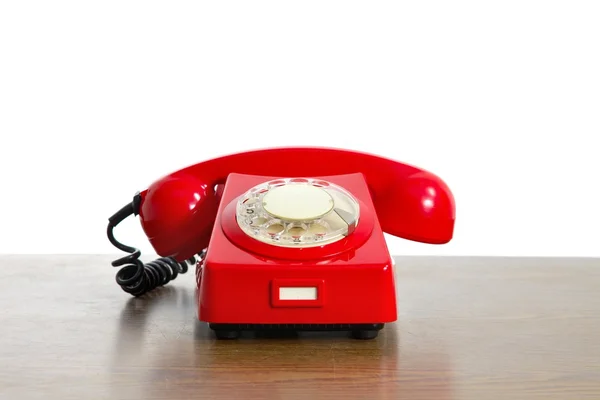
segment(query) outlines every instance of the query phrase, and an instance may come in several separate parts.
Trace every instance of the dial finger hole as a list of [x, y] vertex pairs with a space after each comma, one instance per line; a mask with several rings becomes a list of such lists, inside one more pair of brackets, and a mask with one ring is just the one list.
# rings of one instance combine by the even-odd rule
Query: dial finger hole
[[285, 227], [282, 223], [276, 222], [271, 224], [266, 228], [266, 231], [269, 235], [274, 236], [279, 235], [284, 232]]
[[309, 231], [312, 234], [316, 236], [324, 236], [327, 232], [327, 227], [322, 223], [315, 223], [310, 226]]
[[269, 186], [274, 187], [282, 186], [285, 185], [285, 181], [283, 180], [277, 180], [269, 182]]
[[268, 220], [266, 218], [262, 217], [255, 217], [252, 219], [250, 224], [255, 227], [264, 225]]
[[325, 187], [329, 186], [329, 183], [325, 181], [320, 181], [314, 181], [311, 183], [315, 186], [320, 187]]
[[299, 238], [307, 232], [307, 228], [305, 224], [291, 224], [288, 229], [287, 231], [289, 235], [293, 238]]

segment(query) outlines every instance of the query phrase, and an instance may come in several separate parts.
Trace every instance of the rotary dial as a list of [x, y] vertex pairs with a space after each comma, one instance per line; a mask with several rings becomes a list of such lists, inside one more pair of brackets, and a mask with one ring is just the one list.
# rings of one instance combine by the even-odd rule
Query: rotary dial
[[237, 223], [246, 234], [260, 241], [282, 247], [308, 247], [319, 246], [340, 240], [353, 232], [359, 221], [359, 204], [351, 194], [339, 186], [322, 180], [298, 178], [273, 180], [254, 187], [239, 198], [236, 209]]

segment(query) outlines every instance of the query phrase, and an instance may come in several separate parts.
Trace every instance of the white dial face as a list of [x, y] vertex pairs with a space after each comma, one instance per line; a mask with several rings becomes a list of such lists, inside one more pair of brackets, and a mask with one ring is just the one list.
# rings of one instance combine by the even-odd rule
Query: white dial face
[[240, 197], [236, 210], [237, 223], [245, 233], [258, 240], [274, 245], [288, 247], [308, 247], [319, 246], [340, 240], [353, 232], [359, 221], [359, 205], [352, 195], [342, 188], [329, 182], [318, 180], [296, 178], [292, 179], [280, 179], [256, 186]]
[[327, 191], [322, 188], [311, 185], [303, 184], [292, 184], [279, 186], [272, 189], [265, 193], [262, 199], [262, 205], [265, 211], [272, 216], [288, 220], [299, 220], [297, 221], [312, 220], [322, 217], [331, 211], [334, 206], [334, 202], [333, 198]]

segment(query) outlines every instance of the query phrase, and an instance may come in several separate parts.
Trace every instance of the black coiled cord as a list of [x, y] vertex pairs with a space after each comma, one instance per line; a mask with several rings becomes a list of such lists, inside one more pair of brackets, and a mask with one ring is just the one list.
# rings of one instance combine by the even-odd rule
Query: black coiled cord
[[177, 262], [173, 257], [162, 257], [145, 264], [140, 260], [141, 250], [123, 244], [116, 240], [113, 233], [114, 228], [127, 217], [131, 215], [137, 215], [139, 211], [140, 195], [136, 194], [132, 203], [128, 204], [108, 219], [107, 235], [110, 242], [117, 248], [130, 254], [114, 261], [110, 264], [114, 267], [124, 266], [116, 273], [116, 282], [124, 291], [136, 297], [141, 296], [157, 287], [165, 285], [176, 278], [180, 274], [185, 274], [188, 270], [188, 264], [193, 265], [199, 260], [203, 260], [205, 255], [205, 250], [198, 254], [198, 259], [193, 257], [183, 262]]

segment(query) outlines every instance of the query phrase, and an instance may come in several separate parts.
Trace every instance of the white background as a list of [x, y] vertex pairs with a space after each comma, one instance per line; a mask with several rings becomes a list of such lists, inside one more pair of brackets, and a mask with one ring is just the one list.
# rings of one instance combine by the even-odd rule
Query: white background
[[[411, 163], [440, 175], [452, 187], [458, 204], [455, 241], [443, 246], [424, 245], [388, 237], [393, 254], [599, 256], [600, 206], [598, 140], [600, 129], [600, 10], [598, 1], [424, 1], [414, 2], [332, 1], [272, 2], [124, 1], [20, 1], [0, 2], [0, 253], [115, 253], [104, 235], [107, 218], [157, 177], [205, 159], [254, 148], [291, 145], [322, 145], [361, 150]], [[136, 220], [130, 219], [116, 233], [121, 240], [151, 251]]]

